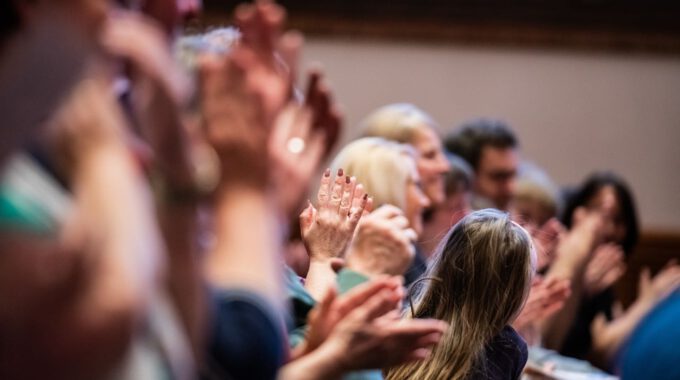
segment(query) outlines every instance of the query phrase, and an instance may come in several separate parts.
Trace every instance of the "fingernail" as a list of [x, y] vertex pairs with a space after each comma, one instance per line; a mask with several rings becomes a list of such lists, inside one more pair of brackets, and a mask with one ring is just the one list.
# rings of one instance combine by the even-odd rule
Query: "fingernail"
[[337, 176], [340, 177], [342, 177], [344, 173], [342, 168], [339, 168], [337, 172]]
[[368, 195], [366, 192], [363, 196], [363, 200], [367, 200], [368, 199]]
[[348, 176], [346, 176], [345, 179], [346, 184], [349, 184], [350, 182], [350, 177]]
[[329, 169], [331, 168], [327, 168], [324, 173], [324, 177], [330, 177], [331, 170]]

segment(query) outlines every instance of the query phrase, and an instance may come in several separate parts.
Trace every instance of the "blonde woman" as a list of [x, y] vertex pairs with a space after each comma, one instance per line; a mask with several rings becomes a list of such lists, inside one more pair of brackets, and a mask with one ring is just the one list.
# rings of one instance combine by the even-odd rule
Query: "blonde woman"
[[[388, 205], [374, 212], [390, 218], [397, 218], [399, 223], [409, 227], [408, 234], [409, 239], [415, 240], [422, 231], [422, 211], [431, 204], [428, 197], [423, 193], [415, 161], [415, 152], [410, 146], [393, 142], [380, 138], [372, 137], [359, 139], [347, 145], [336, 157], [331, 166], [336, 170], [343, 169], [345, 175], [353, 177], [364, 186], [364, 191], [370, 195], [376, 208], [384, 205]], [[398, 266], [394, 261], [390, 267], [389, 274], [400, 275], [407, 269], [412, 257], [407, 260], [400, 259]], [[357, 258], [349, 257], [353, 251], [351, 247], [348, 256], [348, 265]], [[379, 268], [371, 268], [371, 272], [376, 272]], [[379, 260], [374, 255], [370, 260]], [[396, 261], [398, 257], [391, 257]], [[365, 273], [370, 275], [378, 273]], [[359, 243], [354, 242], [354, 247]], [[389, 251], [384, 254], [389, 256]]]
[[444, 154], [441, 139], [436, 131], [437, 125], [429, 115], [414, 105], [407, 103], [396, 103], [381, 107], [375, 110], [362, 121], [360, 127], [363, 131], [364, 136], [371, 137], [381, 137], [388, 140], [411, 145], [415, 148], [417, 169], [420, 175], [424, 192], [430, 200], [433, 206], [437, 206], [445, 201], [444, 178], [449, 169], [449, 165]]
[[[396, 142], [409, 144], [415, 148], [417, 169], [420, 176], [424, 192], [430, 200], [431, 206], [424, 215], [427, 231], [437, 227], [431, 225], [431, 218], [432, 212], [445, 206], [446, 199], [445, 188], [445, 177], [451, 167], [444, 154], [440, 137], [436, 131], [437, 125], [429, 115], [414, 105], [407, 103], [396, 103], [384, 106], [375, 110], [362, 121], [361, 128], [365, 136], [381, 137]], [[423, 252], [421, 243], [423, 239], [419, 239], [412, 265], [405, 274], [406, 285], [412, 283], [423, 275], [426, 269], [426, 258], [431, 256], [431, 252]], [[441, 237], [448, 229], [432, 232]]]
[[386, 380], [417, 379], [519, 379], [527, 358], [527, 347], [521, 337], [509, 326], [521, 309], [527, 297], [535, 263], [535, 256], [531, 244], [531, 237], [522, 227], [511, 221], [508, 215], [496, 210], [486, 209], [471, 213], [452, 228], [438, 248], [423, 281], [417, 284], [412, 308], [413, 318], [433, 318], [443, 320], [451, 325], [426, 361], [386, 369]]

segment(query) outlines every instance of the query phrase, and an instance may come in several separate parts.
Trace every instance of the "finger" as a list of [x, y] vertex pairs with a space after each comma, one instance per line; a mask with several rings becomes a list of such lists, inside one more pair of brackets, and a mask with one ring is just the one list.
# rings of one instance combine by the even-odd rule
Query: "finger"
[[374, 207], [374, 200], [370, 195], [367, 200], [366, 206], [364, 210], [365, 210], [366, 213], [370, 213], [373, 211]]
[[340, 271], [345, 267], [346, 263], [344, 259], [335, 257], [337, 258], [331, 258], [330, 260], [330, 264], [332, 269], [336, 274]]
[[345, 185], [346, 180], [343, 169], [339, 168], [336, 176], [331, 188], [330, 193], [330, 200], [328, 204], [328, 209], [332, 210], [336, 212], [339, 210], [343, 192]]
[[384, 289], [389, 287], [390, 284], [387, 278], [379, 278], [357, 286], [346, 293], [338, 299], [337, 306], [338, 313], [343, 316], [347, 315], [351, 311], [363, 304], [370, 298]]
[[319, 105], [318, 96], [319, 98], [318, 87], [319, 81], [321, 80], [322, 72], [320, 67], [314, 65], [308, 72], [308, 81], [306, 93], [305, 98], [305, 104], [309, 106], [314, 112], [315, 117]]
[[415, 339], [432, 334], [444, 334], [449, 326], [446, 323], [442, 321], [434, 319], [405, 319], [386, 327], [386, 333], [390, 334], [401, 339]]
[[648, 267], [644, 267], [640, 272], [638, 287], [639, 285], [639, 292], [642, 293], [647, 289], [649, 288], [651, 281], [651, 275], [650, 270]]
[[418, 236], [416, 232], [412, 228], [408, 228], [404, 230], [403, 229], [403, 234], [406, 239], [411, 243], [417, 241]]
[[276, 118], [270, 139], [276, 143], [278, 147], [284, 147], [288, 140], [293, 137], [300, 137], [304, 139], [304, 137], [295, 132], [298, 110], [298, 106], [293, 102], [289, 102], [278, 114]]
[[428, 348], [419, 348], [410, 352], [403, 358], [399, 360], [396, 364], [403, 364], [411, 362], [424, 360], [428, 358], [432, 353], [432, 349]]
[[339, 213], [342, 218], [350, 218], [350, 209], [352, 204], [352, 200], [354, 195], [354, 191], [356, 186], [356, 178], [347, 176], [345, 178], [345, 185], [343, 190], [342, 197], [340, 204]]
[[331, 171], [329, 167], [323, 173], [317, 197], [319, 205], [319, 209], [323, 209], [327, 208], [330, 200], [331, 178]]
[[312, 115], [311, 111], [308, 107], [299, 105], [295, 102], [291, 100], [291, 103], [295, 104], [296, 111], [292, 129], [291, 137], [299, 137], [306, 141], [309, 137], [311, 129], [312, 123]]
[[327, 315], [330, 309], [332, 304], [337, 297], [337, 290], [333, 287], [329, 287], [326, 292], [317, 306], [321, 315]]
[[364, 197], [367, 193], [365, 191], [364, 187], [361, 183], [357, 183], [354, 191], [354, 195], [352, 201], [352, 208], [356, 208], [360, 207], [363, 202], [364, 204]]
[[299, 216], [299, 220], [301, 228], [303, 232], [307, 230], [311, 225], [312, 224], [313, 210], [314, 208], [309, 200], [308, 199], [308, 204], [307, 206], [302, 212]]
[[322, 157], [324, 148], [324, 137], [322, 133], [314, 133], [307, 141], [307, 145], [304, 151], [304, 155], [302, 164], [304, 169], [302, 169], [305, 174], [305, 178], [309, 178], [309, 177], [318, 167]]
[[352, 312], [352, 317], [356, 317], [360, 321], [368, 322], [385, 315], [391, 311], [396, 310], [399, 302], [399, 298], [392, 289], [384, 289], [372, 297], [363, 305]]
[[300, 57], [300, 53], [304, 44], [304, 37], [299, 31], [289, 31], [282, 36], [279, 43], [279, 52], [281, 58], [288, 70], [290, 79], [290, 83], [296, 83]]
[[332, 105], [329, 113], [324, 123], [324, 127], [326, 138], [326, 149], [325, 154], [328, 155], [332, 150], [339, 138], [341, 130], [342, 130], [344, 117], [343, 118], [343, 113], [336, 104]]
[[409, 221], [405, 216], [401, 215], [395, 217], [388, 220], [388, 221], [392, 226], [394, 228], [401, 229], [405, 229], [409, 227]]
[[353, 207], [350, 213], [350, 217], [349, 221], [351, 230], [354, 230], [361, 218], [368, 203], [368, 194], [364, 193], [361, 199], [361, 202], [358, 207]]

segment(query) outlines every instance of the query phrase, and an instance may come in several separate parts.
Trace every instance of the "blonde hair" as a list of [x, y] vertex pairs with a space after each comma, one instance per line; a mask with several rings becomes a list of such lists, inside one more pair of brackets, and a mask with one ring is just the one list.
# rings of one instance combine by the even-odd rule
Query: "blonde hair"
[[517, 181], [514, 197], [516, 201], [524, 202], [538, 206], [543, 215], [543, 220], [539, 220], [533, 221], [541, 225], [551, 218], [559, 214], [562, 207], [558, 188], [544, 170], [533, 164], [524, 162], [521, 167]]
[[415, 139], [417, 131], [422, 128], [436, 128], [437, 126], [433, 119], [423, 111], [414, 105], [407, 103], [396, 103], [381, 107], [375, 110], [370, 114], [360, 123], [360, 127], [365, 136], [372, 137], [370, 136], [380, 137], [401, 143], [413, 143]]
[[531, 239], [524, 229], [510, 220], [508, 215], [492, 208], [471, 213], [454, 226], [440, 244], [423, 280], [416, 285], [413, 307], [413, 318], [435, 318], [448, 322], [450, 326], [428, 359], [392, 368], [386, 370], [386, 380], [407, 379], [466, 379], [485, 368], [485, 346], [507, 325], [512, 322], [523, 305], [527, 296], [533, 270], [531, 263]]
[[391, 204], [404, 210], [406, 205], [406, 184], [416, 172], [413, 148], [407, 145], [397, 143], [376, 137], [366, 137], [354, 141], [344, 147], [338, 154], [331, 164], [331, 168], [335, 171], [341, 167], [347, 175], [357, 177], [357, 183], [361, 183], [366, 191], [373, 199], [376, 207], [385, 204]]

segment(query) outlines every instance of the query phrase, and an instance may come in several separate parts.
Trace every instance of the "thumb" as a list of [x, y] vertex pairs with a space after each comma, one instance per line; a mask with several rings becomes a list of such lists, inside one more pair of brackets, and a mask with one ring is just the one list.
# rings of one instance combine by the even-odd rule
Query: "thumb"
[[308, 228], [311, 226], [313, 219], [315, 209], [314, 208], [310, 201], [308, 199], [308, 204], [306, 208], [302, 211], [299, 217], [300, 225], [302, 229], [303, 232]]

